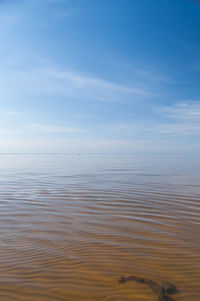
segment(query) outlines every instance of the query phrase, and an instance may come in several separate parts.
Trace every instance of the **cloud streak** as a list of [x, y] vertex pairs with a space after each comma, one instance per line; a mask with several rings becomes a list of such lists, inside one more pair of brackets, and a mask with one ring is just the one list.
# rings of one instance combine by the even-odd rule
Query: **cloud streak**
[[183, 101], [185, 102], [176, 103], [170, 106], [158, 107], [153, 108], [151, 109], [157, 113], [157, 119], [151, 120], [144, 120], [136, 121], [131, 123], [123, 122], [117, 124], [113, 124], [105, 126], [104, 130], [106, 130], [115, 133], [123, 134], [132, 137], [141, 135], [142, 138], [145, 134], [145, 137], [156, 137], [160, 136], [175, 137], [193, 136], [200, 137], [200, 102], [196, 101]]
[[51, 125], [35, 124], [31, 124], [32, 129], [35, 130], [46, 132], [53, 133], [83, 133], [84, 131], [83, 129], [72, 127], [61, 126]]
[[170, 107], [163, 107], [158, 109], [161, 113], [170, 118], [177, 119], [189, 120], [193, 122], [195, 121], [200, 122], [200, 101], [188, 101], [190, 102], [185, 101], [183, 102], [177, 103], [173, 105]]
[[[19, 94], [28, 96], [37, 95], [51, 95], [64, 96], [73, 99], [104, 101], [123, 101], [136, 100], [143, 98], [153, 97], [155, 95], [147, 88], [140, 89], [136, 86], [123, 85], [100, 78], [66, 70], [64, 72], [57, 69], [47, 68], [29, 68], [31, 69], [19, 70], [8, 70], [0, 74], [1, 85], [1, 95], [7, 95], [12, 94], [19, 95]], [[8, 89], [12, 86], [12, 90]]]

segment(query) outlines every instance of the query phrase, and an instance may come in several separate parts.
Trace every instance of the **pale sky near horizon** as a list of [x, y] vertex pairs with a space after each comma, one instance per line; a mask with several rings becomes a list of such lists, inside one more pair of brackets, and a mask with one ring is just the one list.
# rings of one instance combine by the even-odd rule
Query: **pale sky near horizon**
[[0, 2], [0, 152], [41, 152], [116, 153], [169, 153], [199, 153], [200, 147], [200, 2], [191, 0], [39, 0], [5, 0]]

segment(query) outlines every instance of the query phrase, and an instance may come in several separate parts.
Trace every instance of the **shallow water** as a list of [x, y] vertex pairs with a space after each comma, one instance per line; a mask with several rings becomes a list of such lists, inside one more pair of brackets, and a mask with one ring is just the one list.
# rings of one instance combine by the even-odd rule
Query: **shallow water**
[[178, 301], [195, 301], [200, 300], [200, 184], [200, 156], [180, 155], [70, 155], [0, 155], [0, 300], [6, 301], [19, 300], [32, 301], [39, 300], [94, 300], [98, 301], [139, 300], [150, 301], [157, 300], [157, 295], [151, 291], [149, 287], [139, 283], [131, 282], [123, 284], [117, 283], [121, 276], [134, 275], [150, 279], [159, 283], [164, 279], [176, 285], [181, 292], [172, 297]]

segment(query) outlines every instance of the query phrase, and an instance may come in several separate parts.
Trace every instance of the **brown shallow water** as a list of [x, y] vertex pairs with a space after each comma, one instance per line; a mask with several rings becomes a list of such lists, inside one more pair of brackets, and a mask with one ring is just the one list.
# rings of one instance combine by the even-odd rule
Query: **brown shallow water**
[[151, 291], [149, 287], [139, 283], [131, 282], [123, 284], [117, 283], [121, 276], [134, 275], [147, 278], [160, 283], [163, 279], [174, 283], [181, 292], [172, 297], [178, 301], [195, 301], [200, 300], [200, 190], [199, 157], [153, 156], [61, 156], [1, 155], [0, 202], [0, 300], [6, 301], [17, 300], [94, 300], [98, 301], [139, 300], [150, 301], [157, 300], [157, 295]]

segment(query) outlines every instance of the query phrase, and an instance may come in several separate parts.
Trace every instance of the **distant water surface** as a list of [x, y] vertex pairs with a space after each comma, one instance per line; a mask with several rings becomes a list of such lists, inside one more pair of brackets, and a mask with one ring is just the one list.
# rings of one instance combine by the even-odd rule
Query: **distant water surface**
[[66, 301], [77, 300], [100, 301], [157, 300], [157, 295], [147, 286], [133, 281], [121, 285], [118, 281], [121, 276], [134, 275], [150, 279], [158, 283], [164, 280], [170, 281], [177, 286], [180, 292], [172, 297], [178, 301], [200, 301], [200, 156], [195, 155], [60, 155], [0, 154], [0, 300], [6, 301], [23, 300], [28, 301], [39, 300]]

